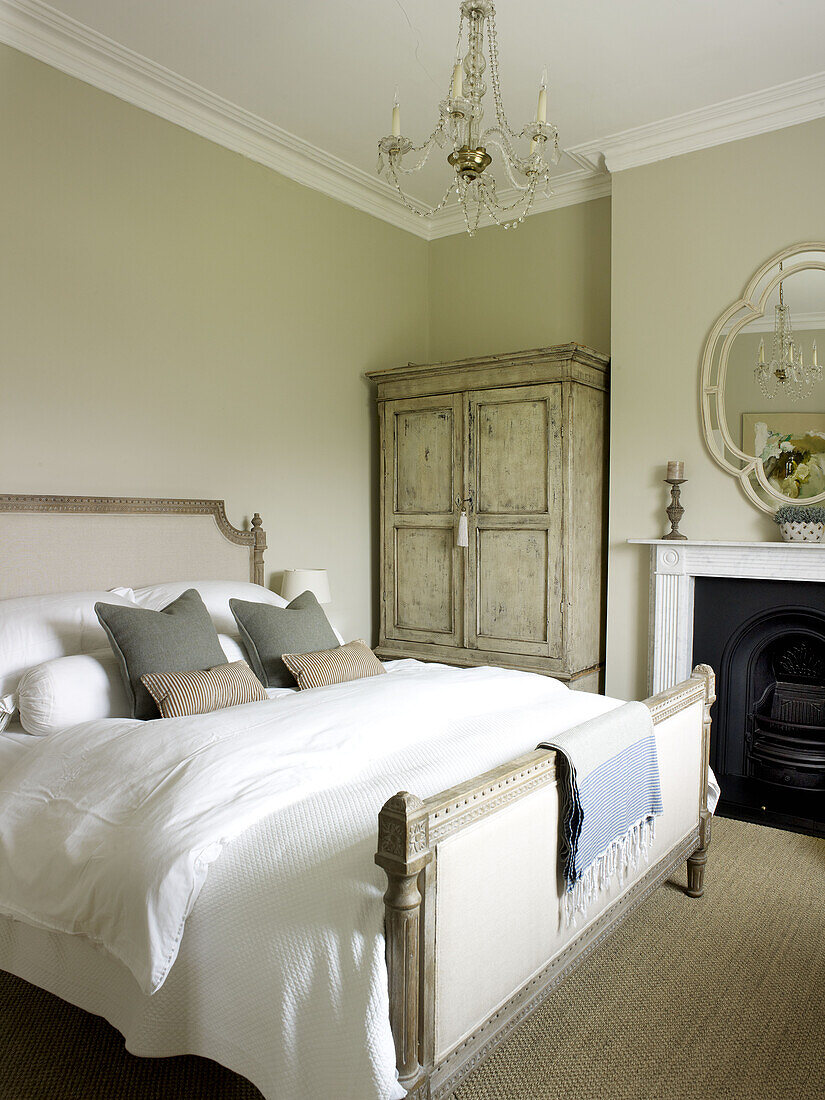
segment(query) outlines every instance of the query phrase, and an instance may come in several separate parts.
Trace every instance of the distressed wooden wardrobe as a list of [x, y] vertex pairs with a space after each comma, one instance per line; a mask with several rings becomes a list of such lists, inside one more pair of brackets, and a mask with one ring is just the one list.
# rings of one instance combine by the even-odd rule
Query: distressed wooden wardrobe
[[[463, 665], [493, 664], [546, 673], [585, 690], [599, 690], [603, 662], [609, 359], [573, 343], [553, 347], [427, 366], [414, 365], [369, 373], [377, 384], [381, 443], [380, 657], [391, 659], [405, 656]], [[467, 515], [468, 546], [458, 546], [461, 510]]]

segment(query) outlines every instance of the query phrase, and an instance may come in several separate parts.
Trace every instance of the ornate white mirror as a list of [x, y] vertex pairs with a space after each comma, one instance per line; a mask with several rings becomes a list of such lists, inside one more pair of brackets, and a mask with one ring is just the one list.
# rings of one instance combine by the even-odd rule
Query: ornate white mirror
[[721, 313], [710, 332], [703, 356], [701, 378], [702, 423], [706, 443], [717, 464], [740, 480], [748, 497], [762, 510], [773, 513], [781, 504], [798, 503], [811, 504], [825, 501], [825, 380], [820, 360], [825, 358], [825, 243], [815, 242], [791, 246], [770, 259], [754, 274], [740, 298]]

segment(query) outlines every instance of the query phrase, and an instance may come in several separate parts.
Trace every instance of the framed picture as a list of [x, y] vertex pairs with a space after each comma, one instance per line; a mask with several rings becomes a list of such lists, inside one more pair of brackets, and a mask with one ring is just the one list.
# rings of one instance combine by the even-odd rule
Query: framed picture
[[825, 492], [825, 412], [776, 412], [742, 413], [742, 430], [743, 450], [761, 458], [766, 476], [773, 487], [784, 496], [793, 499], [807, 499]]

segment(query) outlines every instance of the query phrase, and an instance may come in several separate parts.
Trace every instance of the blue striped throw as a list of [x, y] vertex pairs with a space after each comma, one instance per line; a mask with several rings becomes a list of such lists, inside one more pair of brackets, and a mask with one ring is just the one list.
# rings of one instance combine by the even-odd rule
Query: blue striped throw
[[650, 709], [642, 703], [628, 703], [562, 733], [538, 747], [555, 749], [560, 755], [558, 780], [562, 799], [560, 841], [561, 865], [566, 884], [564, 911], [568, 924], [585, 913], [594, 899], [618, 875], [621, 882], [646, 858], [655, 837], [655, 817], [663, 813], [656, 745]]

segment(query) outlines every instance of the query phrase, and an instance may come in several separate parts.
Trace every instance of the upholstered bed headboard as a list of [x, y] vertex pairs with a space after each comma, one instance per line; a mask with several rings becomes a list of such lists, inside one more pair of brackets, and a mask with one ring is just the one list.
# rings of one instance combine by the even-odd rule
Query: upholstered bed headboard
[[162, 581], [206, 579], [244, 580], [264, 584], [263, 554], [267, 543], [259, 514], [253, 515], [250, 531], [239, 529], [228, 523], [223, 500], [107, 497], [0, 495], [0, 598], [73, 591], [106, 589], [119, 585], [137, 587]]

